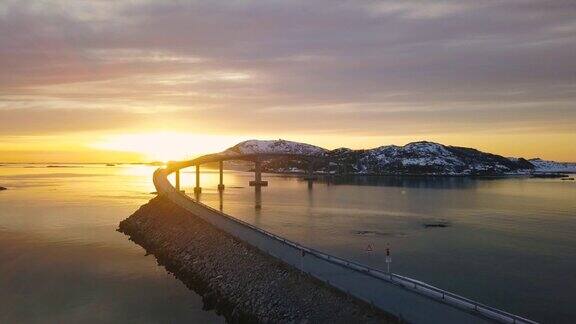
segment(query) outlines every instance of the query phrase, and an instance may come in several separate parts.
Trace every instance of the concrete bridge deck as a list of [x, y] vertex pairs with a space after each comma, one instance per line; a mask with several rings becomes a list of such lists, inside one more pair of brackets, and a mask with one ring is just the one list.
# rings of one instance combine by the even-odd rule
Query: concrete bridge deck
[[308, 163], [307, 178], [309, 181], [315, 179], [314, 174], [314, 168], [317, 163], [321, 161], [331, 161], [328, 157], [321, 155], [311, 155], [286, 152], [249, 153], [247, 154], [228, 154], [223, 152], [219, 153], [205, 155], [192, 160], [173, 162], [169, 163], [168, 168], [176, 173], [176, 189], [180, 190], [180, 177], [179, 170], [188, 167], [195, 166], [196, 170], [196, 184], [194, 188], [195, 193], [201, 193], [200, 176], [200, 166], [203, 164], [219, 162], [220, 181], [218, 187], [219, 190], [224, 190], [225, 186], [223, 180], [223, 162], [226, 161], [236, 160], [249, 161], [254, 163], [255, 180], [250, 181], [250, 185], [258, 188], [268, 185], [267, 181], [262, 180], [262, 161], [283, 158], [287, 158], [301, 160]]
[[274, 257], [342, 291], [371, 304], [384, 311], [395, 315], [411, 323], [488, 323], [492, 322], [509, 323], [536, 323], [530, 320], [484, 305], [413, 279], [390, 273], [386, 273], [354, 262], [326, 254], [285, 239], [209, 207], [192, 199], [170, 184], [167, 178], [169, 174], [186, 167], [208, 162], [222, 161], [218, 158], [199, 159], [201, 160], [170, 164], [166, 169], [156, 169], [153, 180], [158, 193], [163, 195], [173, 202], [222, 230]]

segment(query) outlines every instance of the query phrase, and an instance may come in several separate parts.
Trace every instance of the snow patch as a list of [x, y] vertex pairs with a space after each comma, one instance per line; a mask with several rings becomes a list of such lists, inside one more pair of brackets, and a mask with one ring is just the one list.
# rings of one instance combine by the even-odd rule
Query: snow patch
[[576, 172], [576, 163], [563, 162], [559, 162], [544, 160], [538, 158], [528, 160], [531, 164], [535, 166], [535, 171], [540, 172]]
[[326, 149], [313, 145], [284, 140], [280, 139], [281, 140], [250, 140], [242, 142], [224, 151], [223, 154], [237, 155], [240, 154], [288, 154], [311, 155], [322, 155], [328, 151]]

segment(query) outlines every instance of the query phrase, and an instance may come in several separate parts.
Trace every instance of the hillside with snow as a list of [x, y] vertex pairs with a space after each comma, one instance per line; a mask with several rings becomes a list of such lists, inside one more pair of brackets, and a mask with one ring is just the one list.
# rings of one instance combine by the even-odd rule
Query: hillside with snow
[[535, 167], [535, 171], [540, 172], [576, 172], [576, 163], [560, 162], [550, 161], [540, 159], [538, 158], [527, 160]]
[[343, 162], [347, 171], [351, 173], [368, 174], [398, 174], [463, 175], [498, 174], [522, 172], [527, 172], [534, 167], [524, 159], [513, 161], [501, 156], [483, 152], [469, 148], [449, 146], [431, 142], [422, 141], [407, 144], [403, 146], [390, 145], [362, 151], [346, 150], [341, 149], [328, 154]]
[[[563, 163], [534, 159], [529, 161], [522, 158], [508, 158], [470, 148], [444, 145], [438, 143], [423, 141], [410, 143], [403, 146], [390, 145], [364, 150], [355, 150], [344, 148], [329, 150], [313, 145], [283, 140], [250, 140], [238, 144], [219, 154], [231, 155], [260, 153], [293, 154], [323, 157], [314, 168], [318, 171], [328, 173], [367, 174], [379, 174], [400, 175], [404, 174], [427, 175], [485, 175], [526, 174], [534, 172], [567, 172], [576, 170], [576, 163]], [[263, 167], [266, 171], [275, 172], [301, 172], [308, 168], [307, 162], [286, 158], [279, 158], [264, 163]]]
[[308, 144], [284, 140], [279, 140], [250, 140], [242, 142], [222, 152], [222, 154], [232, 155], [243, 154], [267, 153], [270, 154], [289, 154], [312, 155], [322, 155], [329, 151], [320, 147]]

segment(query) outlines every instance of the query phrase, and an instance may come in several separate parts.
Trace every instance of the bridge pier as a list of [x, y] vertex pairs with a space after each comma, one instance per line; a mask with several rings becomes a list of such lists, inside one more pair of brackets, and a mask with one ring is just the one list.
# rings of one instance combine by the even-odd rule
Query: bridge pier
[[223, 183], [223, 161], [219, 161], [219, 182], [218, 189], [219, 191], [223, 191], [225, 187]]
[[175, 173], [175, 187], [177, 191], [180, 191], [180, 170], [176, 170]]
[[224, 205], [223, 198], [224, 200], [223, 190], [220, 190], [219, 193], [219, 208], [220, 212], [223, 212], [223, 203]]
[[255, 164], [255, 169], [254, 167], [255, 173], [255, 180], [249, 182], [249, 185], [252, 186], [259, 188], [260, 187], [269, 185], [267, 181], [262, 181], [261, 172], [261, 161], [258, 160], [254, 162]]
[[256, 186], [255, 189], [255, 208], [256, 210], [260, 210], [262, 207], [262, 197], [261, 186]]
[[194, 193], [197, 194], [201, 193], [202, 189], [200, 186], [200, 166], [198, 163], [196, 166], [196, 185], [194, 189]]

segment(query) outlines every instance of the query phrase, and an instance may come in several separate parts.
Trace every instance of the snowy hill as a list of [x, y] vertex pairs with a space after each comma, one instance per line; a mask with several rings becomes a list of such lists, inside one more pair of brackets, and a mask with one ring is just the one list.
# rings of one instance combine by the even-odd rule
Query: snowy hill
[[576, 172], [576, 163], [559, 162], [543, 160], [538, 158], [527, 160], [535, 167], [535, 171], [540, 172]]
[[501, 156], [483, 152], [469, 148], [449, 146], [431, 142], [422, 141], [400, 146], [391, 145], [363, 151], [359, 155], [357, 161], [350, 164], [348, 170], [354, 173], [377, 174], [431, 174], [456, 175], [479, 174], [498, 174], [527, 171], [534, 167], [524, 159], [512, 161]]
[[[424, 141], [410, 143], [403, 146], [389, 145], [366, 150], [354, 150], [346, 148], [341, 148], [330, 151], [320, 147], [308, 144], [282, 140], [250, 140], [238, 144], [220, 153], [230, 155], [260, 153], [289, 153], [325, 157], [331, 160], [318, 163], [315, 168], [318, 171], [329, 173], [333, 172], [354, 174], [409, 174], [432, 175], [483, 175], [524, 174], [536, 171], [547, 172], [576, 170], [576, 164], [554, 162], [537, 159], [528, 161], [522, 158], [508, 158], [470, 148], [453, 146]], [[264, 170], [275, 172], [300, 172], [307, 169], [306, 162], [280, 158], [264, 163]]]
[[231, 155], [240, 154], [269, 153], [283, 153], [309, 155], [321, 155], [329, 151], [325, 149], [314, 145], [283, 140], [250, 140], [242, 142], [224, 151], [223, 154], [227, 154]]

